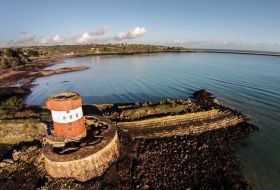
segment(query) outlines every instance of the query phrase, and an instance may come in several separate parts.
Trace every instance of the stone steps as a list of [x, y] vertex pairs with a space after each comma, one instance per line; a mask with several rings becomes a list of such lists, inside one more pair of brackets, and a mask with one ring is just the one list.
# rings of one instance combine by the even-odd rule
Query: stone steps
[[142, 132], [138, 130], [137, 132], [133, 133], [132, 133], [134, 138], [141, 139], [159, 138], [175, 136], [192, 135], [197, 135], [204, 132], [209, 131], [215, 130], [223, 128], [227, 128], [227, 127], [236, 125], [239, 123], [243, 122], [245, 120], [241, 117], [233, 116], [231, 117], [219, 120], [213, 122], [209, 122], [199, 125], [191, 125], [171, 126], [163, 128], [159, 127], [161, 129], [156, 131], [152, 131], [152, 130], [147, 133], [142, 133]]
[[212, 120], [216, 118], [228, 116], [232, 115], [230, 111], [226, 111], [222, 112], [216, 109], [208, 111], [192, 113], [182, 114], [184, 115], [169, 116], [151, 119], [148, 119], [141, 121], [123, 122], [117, 123], [117, 126], [121, 128], [130, 129], [140, 128], [149, 127], [149, 128], [154, 127], [164, 126], [171, 125], [175, 125], [185, 123], [195, 122], [208, 120], [210, 119]]
[[198, 134], [203, 132], [236, 125], [239, 123], [244, 121], [245, 119], [244, 117], [237, 115], [233, 113], [229, 110], [223, 111], [216, 109], [207, 111], [191, 113], [173, 116], [167, 116], [158, 118], [146, 119], [141, 121], [123, 122], [117, 123], [117, 126], [122, 129], [127, 130], [131, 132], [133, 137], [146, 139], [149, 138], [159, 137], [176, 136]]

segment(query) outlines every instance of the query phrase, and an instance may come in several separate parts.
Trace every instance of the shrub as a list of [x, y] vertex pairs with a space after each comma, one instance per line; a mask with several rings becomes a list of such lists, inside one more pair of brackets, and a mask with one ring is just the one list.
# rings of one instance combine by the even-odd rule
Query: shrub
[[0, 118], [3, 118], [6, 114], [5, 110], [0, 106]]
[[8, 110], [8, 111], [12, 112], [20, 110], [24, 107], [24, 103], [22, 99], [18, 97], [14, 96], [5, 101], [2, 106], [3, 108]]

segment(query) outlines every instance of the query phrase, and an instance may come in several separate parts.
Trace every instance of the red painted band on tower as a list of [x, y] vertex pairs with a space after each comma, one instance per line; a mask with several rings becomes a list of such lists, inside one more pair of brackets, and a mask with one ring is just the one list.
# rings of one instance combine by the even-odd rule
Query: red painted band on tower
[[60, 111], [65, 111], [75, 109], [82, 106], [82, 101], [80, 97], [76, 97], [75, 99], [58, 100], [53, 99], [49, 100], [47, 100], [46, 105], [49, 110]]
[[75, 139], [80, 136], [84, 134], [86, 130], [85, 123], [85, 119], [84, 117], [80, 118], [80, 119], [73, 122], [68, 123], [64, 124], [65, 123], [59, 123], [53, 122], [54, 129], [56, 136], [63, 137], [71, 138]]

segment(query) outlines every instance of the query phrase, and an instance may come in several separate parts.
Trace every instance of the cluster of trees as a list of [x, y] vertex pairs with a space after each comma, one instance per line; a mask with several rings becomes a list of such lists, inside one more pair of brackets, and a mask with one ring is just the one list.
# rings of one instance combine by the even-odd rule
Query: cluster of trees
[[71, 55], [76, 54], [81, 55], [104, 54], [124, 54], [128, 53], [151, 52], [174, 51], [184, 51], [188, 49], [181, 47], [172, 47], [157, 45], [135, 44], [113, 44], [107, 43], [109, 44], [95, 44], [73, 45], [66, 45], [44, 46], [35, 46], [20, 48], [7, 48], [0, 50], [0, 69], [4, 69], [13, 68], [22, 65], [24, 65], [30, 62], [30, 58], [34, 58], [44, 56], [50, 56], [48, 57], [57, 56]]
[[26, 47], [22, 49], [24, 50], [23, 51], [25, 55], [28, 55], [26, 56], [33, 58], [31, 57], [35, 58], [33, 57], [45, 56], [47, 55], [47, 51], [43, 49], [39, 50], [39, 48], [37, 47]]
[[186, 48], [180, 47], [171, 47], [158, 45], [136, 44], [113, 44], [107, 43], [109, 44], [95, 44], [73, 45], [64, 45], [46, 46], [42, 46], [32, 47], [33, 51], [42, 52], [46, 52], [46, 55], [51, 56], [57, 56], [71, 54], [95, 54], [110, 53], [114, 54], [121, 53], [130, 53], [145, 52], [149, 52], [170, 51], [180, 51], [187, 50]]
[[23, 51], [21, 48], [5, 48], [7, 49], [0, 50], [0, 69], [6, 69], [16, 67], [22, 65], [26, 65], [24, 64], [30, 63], [30, 59], [28, 57]]
[[31, 49], [26, 49], [25, 52], [28, 57], [36, 57], [40, 55], [40, 54], [37, 50]]

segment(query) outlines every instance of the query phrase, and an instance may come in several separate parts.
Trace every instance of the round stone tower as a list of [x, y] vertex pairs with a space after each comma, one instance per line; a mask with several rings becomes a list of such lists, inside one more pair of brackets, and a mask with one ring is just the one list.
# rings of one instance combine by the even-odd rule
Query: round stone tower
[[116, 125], [110, 120], [99, 115], [91, 115], [83, 116], [82, 107], [82, 100], [78, 93], [66, 92], [51, 96], [47, 99], [46, 104], [47, 108], [51, 111], [53, 122], [53, 130], [51, 127], [47, 132], [44, 145], [42, 152], [44, 159], [46, 171], [51, 176], [56, 178], [65, 177], [75, 178], [80, 181], [85, 181], [102, 175], [119, 157], [120, 145]]
[[67, 92], [65, 93], [60, 93], [49, 97], [46, 102], [46, 105], [49, 110], [51, 110], [52, 120], [53, 118], [54, 135], [58, 137], [63, 137], [75, 140], [78, 140], [86, 136], [85, 117], [84, 119], [82, 108], [82, 100], [79, 94], [71, 92]]

